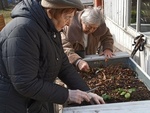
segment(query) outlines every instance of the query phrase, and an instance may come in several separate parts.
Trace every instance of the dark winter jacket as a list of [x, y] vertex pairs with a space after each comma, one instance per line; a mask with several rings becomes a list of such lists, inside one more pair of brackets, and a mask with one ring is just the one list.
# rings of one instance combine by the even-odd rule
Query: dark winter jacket
[[[11, 22], [7, 24], [1, 32], [0, 37], [0, 98], [0, 113], [26, 113], [26, 108], [32, 106], [33, 101], [36, 103], [38, 103], [35, 109], [41, 109], [37, 112], [30, 111], [33, 113], [53, 113], [47, 110], [46, 111], [42, 110], [43, 105], [40, 106], [40, 103], [46, 103], [44, 102], [53, 103], [57, 103], [64, 104], [68, 97], [68, 89], [65, 88], [54, 83], [56, 77], [59, 77], [63, 82], [67, 84], [69, 88], [74, 89], [88, 90], [89, 89], [85, 83], [78, 74], [74, 68], [69, 62], [68, 59], [63, 50], [61, 41], [60, 34], [55, 28], [51, 20], [47, 16], [44, 10], [41, 6], [40, 3], [35, 0], [23, 0], [14, 8], [11, 14], [12, 18], [13, 18]], [[13, 107], [14, 111], [11, 111], [12, 109]]]

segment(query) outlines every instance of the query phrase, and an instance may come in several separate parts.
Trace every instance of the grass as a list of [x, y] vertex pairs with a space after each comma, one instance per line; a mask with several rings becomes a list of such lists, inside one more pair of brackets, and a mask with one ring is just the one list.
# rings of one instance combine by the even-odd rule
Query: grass
[[4, 10], [0, 10], [0, 14], [3, 14], [5, 22], [6, 25], [11, 19], [10, 14], [13, 7], [9, 7], [11, 8], [8, 8]]

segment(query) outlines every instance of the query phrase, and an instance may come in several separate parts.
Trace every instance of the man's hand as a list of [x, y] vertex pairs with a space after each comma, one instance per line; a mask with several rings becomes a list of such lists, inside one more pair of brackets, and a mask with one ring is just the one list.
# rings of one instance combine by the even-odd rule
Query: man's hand
[[87, 62], [83, 60], [80, 60], [79, 64], [78, 62], [78, 67], [80, 71], [84, 71], [87, 72], [91, 69], [90, 68]]
[[101, 54], [100, 52], [100, 56], [103, 55], [106, 57], [104, 58], [111, 58], [114, 54], [111, 50], [108, 49], [104, 50]]

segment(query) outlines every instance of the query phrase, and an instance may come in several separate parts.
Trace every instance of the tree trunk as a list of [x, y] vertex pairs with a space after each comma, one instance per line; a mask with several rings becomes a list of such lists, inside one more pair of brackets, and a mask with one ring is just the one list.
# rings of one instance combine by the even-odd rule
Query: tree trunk
[[2, 0], [0, 0], [0, 9], [4, 10], [4, 5]]
[[8, 0], [3, 0], [3, 4], [5, 8], [8, 8]]

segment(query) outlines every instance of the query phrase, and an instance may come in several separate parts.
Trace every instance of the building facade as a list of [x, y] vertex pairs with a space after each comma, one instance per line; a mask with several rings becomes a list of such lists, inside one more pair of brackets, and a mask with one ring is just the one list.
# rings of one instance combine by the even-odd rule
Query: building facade
[[[104, 12], [106, 19], [106, 23], [108, 27], [109, 27], [115, 41], [115, 46], [121, 50], [121, 51], [125, 51], [129, 53], [130, 54], [132, 54], [134, 49], [137, 49], [137, 51], [133, 58], [140, 66], [140, 67], [150, 75], [150, 69], [149, 71], [150, 65], [150, 1], [148, 0], [103, 0], [103, 4]], [[135, 36], [137, 39], [137, 37], [141, 35], [141, 33], [144, 37], [141, 38], [143, 42], [140, 47], [141, 48], [135, 48], [135, 45], [132, 45], [139, 40], [135, 40]]]

